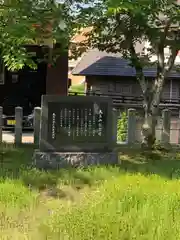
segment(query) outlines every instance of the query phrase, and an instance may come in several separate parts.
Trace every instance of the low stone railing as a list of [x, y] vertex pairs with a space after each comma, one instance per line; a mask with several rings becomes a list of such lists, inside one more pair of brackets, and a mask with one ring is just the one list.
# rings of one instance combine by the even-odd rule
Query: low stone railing
[[[18, 145], [22, 143], [23, 129], [23, 108], [21, 107], [16, 107], [15, 110], [15, 117], [14, 115], [15, 125], [11, 128], [14, 129], [14, 142], [17, 146]], [[34, 139], [33, 142], [36, 146], [37, 145], [39, 144], [40, 128], [41, 110], [41, 107], [37, 107], [35, 108], [34, 109], [33, 124], [32, 128], [33, 132], [33, 136], [32, 138]], [[4, 108], [0, 107], [0, 145], [3, 141], [3, 129], [5, 128], [4, 124], [4, 120], [3, 109]]]
[[[160, 130], [161, 131], [160, 136], [160, 140], [159, 138], [160, 143], [165, 144], [169, 144], [170, 142], [170, 134], [171, 126], [170, 128], [171, 122], [171, 112], [169, 109], [166, 109], [162, 110], [162, 126]], [[128, 109], [128, 114], [127, 139], [126, 143], [127, 145], [131, 145], [135, 143], [137, 139], [136, 138], [137, 124], [136, 110], [134, 109]], [[180, 133], [179, 131], [179, 135], [180, 137]], [[180, 132], [180, 129], [179, 130]]]
[[[128, 114], [127, 135], [127, 139], [125, 143], [123, 144], [130, 145], [131, 145], [137, 142], [136, 136], [137, 126], [137, 120], [136, 113], [137, 113], [135, 109], [128, 109]], [[23, 108], [21, 107], [16, 107], [15, 110], [15, 116], [14, 137], [14, 143], [17, 144], [21, 144], [22, 142], [23, 130]], [[162, 112], [162, 124], [160, 142], [166, 144], [166, 143], [170, 143], [170, 127], [171, 115], [171, 111], [165, 108]], [[41, 113], [41, 109], [40, 107], [36, 107], [35, 109], [34, 107], [33, 128], [33, 142], [35, 145], [39, 145], [40, 129]], [[117, 139], [117, 113], [116, 109], [113, 109], [113, 113], [114, 119], [113, 124], [114, 140]], [[2, 143], [3, 139], [3, 109], [4, 108], [0, 107], [0, 144]], [[179, 144], [180, 142], [180, 128], [179, 130]]]

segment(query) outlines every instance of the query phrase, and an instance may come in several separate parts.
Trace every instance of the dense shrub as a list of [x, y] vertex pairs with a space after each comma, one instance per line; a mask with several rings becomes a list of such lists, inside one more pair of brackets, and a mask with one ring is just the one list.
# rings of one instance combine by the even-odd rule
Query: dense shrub
[[119, 120], [118, 118], [117, 127], [117, 139], [118, 141], [122, 141], [122, 142], [126, 141], [127, 133], [127, 114], [126, 112], [122, 112], [121, 114], [121, 118]]

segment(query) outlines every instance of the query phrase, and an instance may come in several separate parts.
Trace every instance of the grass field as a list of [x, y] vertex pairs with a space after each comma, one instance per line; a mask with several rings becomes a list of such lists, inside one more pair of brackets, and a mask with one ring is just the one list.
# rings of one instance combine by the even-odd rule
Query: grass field
[[89, 240], [93, 239], [97, 240], [102, 239], [108, 240], [155, 239], [180, 239], [180, 216], [179, 212], [180, 204], [180, 154], [175, 152], [163, 153], [159, 152], [147, 153], [139, 153], [138, 150], [125, 150], [119, 154], [122, 161], [120, 167], [94, 167], [87, 169], [72, 169], [66, 170], [45, 172], [32, 168], [31, 163], [31, 157], [34, 150], [30, 147], [16, 149], [7, 146], [1, 150], [0, 161], [0, 239], [34, 239], [43, 240], [47, 239], [74, 240]]

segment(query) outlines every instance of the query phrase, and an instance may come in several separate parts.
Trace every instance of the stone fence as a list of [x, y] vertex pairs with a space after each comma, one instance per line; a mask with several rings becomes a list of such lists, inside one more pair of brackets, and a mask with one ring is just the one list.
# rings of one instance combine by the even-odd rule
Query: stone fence
[[[9, 117], [14, 120], [9, 120], [14, 122], [13, 123], [15, 124], [10, 127], [6, 127], [8, 126], [4, 123], [8, 121], [8, 116], [6, 117], [4, 116], [2, 107], [0, 107], [0, 145], [3, 141], [3, 130], [9, 130], [14, 131], [14, 143], [17, 145], [22, 144], [23, 128], [24, 128], [23, 124], [25, 120], [26, 122], [27, 116], [26, 119], [23, 115], [23, 108], [21, 107], [16, 107], [15, 110], [15, 116]], [[34, 111], [31, 121], [32, 119], [32, 125], [31, 129], [33, 130], [33, 144], [38, 145], [39, 145], [40, 127], [41, 112], [41, 108], [40, 107], [36, 107], [35, 109], [34, 107]]]
[[[171, 111], [165, 108], [162, 112], [162, 116], [158, 118], [158, 123], [156, 129], [156, 139], [162, 143], [180, 144], [180, 121], [179, 117], [171, 117]], [[138, 112], [134, 109], [128, 109], [127, 128], [127, 134], [126, 143], [131, 145], [136, 143], [141, 142], [141, 129], [143, 122], [143, 118], [137, 118]], [[24, 119], [23, 114], [23, 107], [15, 107], [15, 124], [12, 128], [14, 132], [14, 144], [22, 144], [23, 128], [23, 123]], [[39, 143], [40, 131], [41, 111], [41, 107], [34, 108], [32, 131], [33, 129], [33, 143], [38, 146]], [[3, 139], [4, 120], [3, 109], [4, 108], [0, 107], [0, 144], [2, 143]], [[117, 138], [117, 118], [113, 123], [113, 127], [114, 137]], [[118, 114], [116, 110], [114, 108], [113, 115], [115, 119]]]
[[[162, 111], [162, 115], [158, 117], [158, 122], [156, 128], [156, 139], [160, 142], [164, 144], [168, 143], [173, 144], [180, 144], [180, 121], [179, 116], [171, 116], [171, 112], [169, 109], [165, 109], [163, 110]], [[144, 119], [143, 118], [139, 118], [137, 117], [137, 113], [135, 109], [128, 109], [128, 115], [127, 122], [128, 120], [127, 132], [127, 136], [126, 143], [131, 145], [135, 143], [141, 142], [141, 130]]]

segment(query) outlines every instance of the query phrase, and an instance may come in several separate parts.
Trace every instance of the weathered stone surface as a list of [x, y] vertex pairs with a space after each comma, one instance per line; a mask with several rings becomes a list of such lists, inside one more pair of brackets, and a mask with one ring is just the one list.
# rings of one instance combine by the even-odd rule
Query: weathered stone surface
[[34, 153], [33, 160], [35, 166], [39, 168], [46, 169], [55, 169], [67, 167], [74, 167], [83, 166], [85, 167], [89, 165], [113, 165], [118, 164], [118, 156], [117, 152], [100, 152], [96, 153], [84, 152], [42, 152], [38, 150], [37, 149]]
[[22, 123], [23, 115], [23, 111], [22, 107], [16, 107], [15, 110], [15, 119], [16, 123], [15, 128], [15, 144], [21, 144], [22, 142]]
[[91, 96], [53, 96], [46, 95], [42, 97], [42, 111], [41, 118], [40, 141], [40, 151], [45, 152], [53, 151], [56, 152], [99, 152], [103, 151], [107, 152], [113, 150], [116, 144], [113, 137], [113, 122], [112, 99], [107, 97]]

